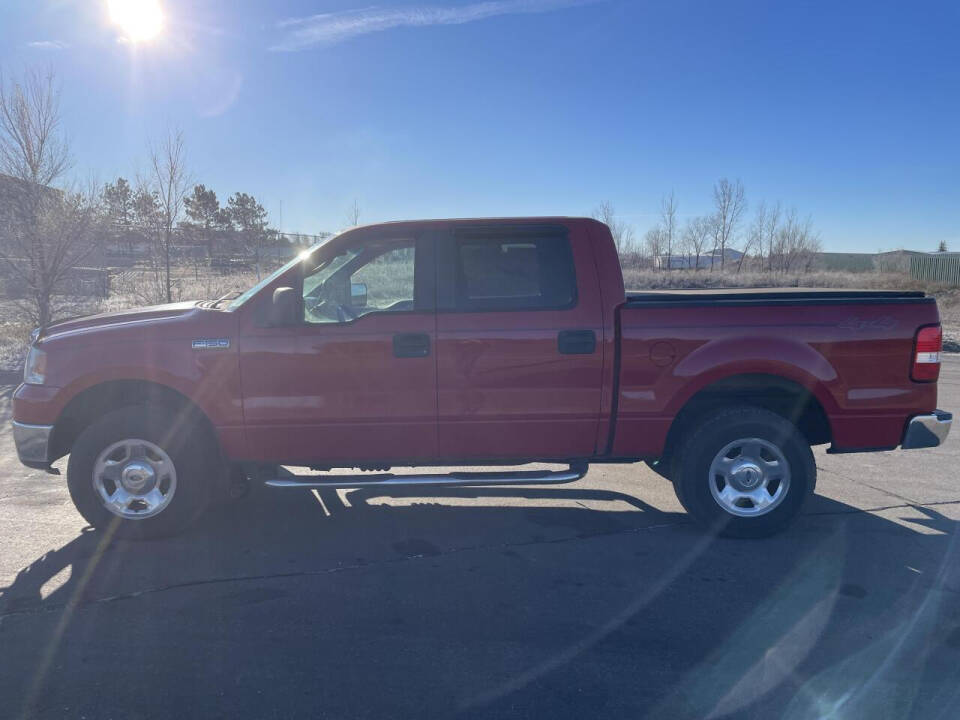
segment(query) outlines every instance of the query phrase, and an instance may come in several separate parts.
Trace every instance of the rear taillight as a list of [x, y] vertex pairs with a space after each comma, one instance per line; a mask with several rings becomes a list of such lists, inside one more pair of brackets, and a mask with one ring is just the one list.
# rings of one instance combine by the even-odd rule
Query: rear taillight
[[916, 335], [914, 357], [911, 376], [914, 381], [923, 382], [937, 381], [939, 375], [941, 363], [942, 339], [942, 329], [939, 324], [920, 328]]

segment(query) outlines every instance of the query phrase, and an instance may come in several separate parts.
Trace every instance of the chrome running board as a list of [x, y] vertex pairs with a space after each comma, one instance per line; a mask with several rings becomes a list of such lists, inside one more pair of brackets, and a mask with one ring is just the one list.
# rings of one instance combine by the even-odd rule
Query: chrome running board
[[371, 487], [426, 486], [475, 486], [563, 484], [573, 482], [585, 476], [588, 468], [587, 463], [575, 463], [565, 470], [557, 471], [470, 472], [457, 472], [446, 474], [430, 474], [400, 475], [389, 473], [357, 475], [305, 476], [301, 479], [293, 475], [281, 478], [272, 478], [264, 481], [267, 486], [281, 488], [300, 488], [313, 489], [326, 488], [355, 489]]

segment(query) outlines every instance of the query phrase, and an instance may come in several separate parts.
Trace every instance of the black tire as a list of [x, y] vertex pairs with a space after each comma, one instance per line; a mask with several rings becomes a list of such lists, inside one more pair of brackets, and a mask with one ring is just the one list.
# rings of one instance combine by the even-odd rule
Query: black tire
[[[808, 497], [814, 492], [816, 480], [816, 465], [809, 445], [797, 427], [781, 416], [761, 408], [742, 406], [718, 411], [710, 415], [690, 430], [681, 442], [674, 475], [674, 487], [681, 504], [696, 521], [711, 532], [729, 537], [754, 538], [770, 536], [783, 530], [796, 518]], [[719, 488], [725, 481], [711, 477], [711, 465], [720, 452], [730, 444], [748, 438], [756, 438], [771, 444], [781, 453], [789, 469], [789, 484], [777, 504], [764, 514], [747, 517], [738, 516], [729, 511], [715, 498], [710, 486], [711, 481]], [[746, 507], [748, 512], [751, 506], [748, 500]]]
[[[202, 513], [210, 501], [212, 480], [204, 455], [203, 434], [195, 432], [195, 426], [183, 417], [153, 405], [139, 405], [113, 411], [83, 431], [74, 443], [68, 462], [67, 483], [71, 497], [78, 511], [92, 526], [124, 538], [149, 539], [173, 535], [183, 530]], [[112, 444], [129, 438], [144, 440], [153, 443], [168, 455], [176, 471], [176, 488], [168, 504], [156, 515], [145, 518], [125, 519], [108, 510], [94, 487], [94, 469], [98, 456]]]

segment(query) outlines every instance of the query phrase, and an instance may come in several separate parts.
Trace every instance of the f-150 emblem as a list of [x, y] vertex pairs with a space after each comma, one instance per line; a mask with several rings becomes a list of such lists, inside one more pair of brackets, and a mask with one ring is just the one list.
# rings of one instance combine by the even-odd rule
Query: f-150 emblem
[[192, 341], [192, 349], [196, 350], [203, 349], [225, 349], [230, 347], [230, 340], [227, 338], [201, 338]]

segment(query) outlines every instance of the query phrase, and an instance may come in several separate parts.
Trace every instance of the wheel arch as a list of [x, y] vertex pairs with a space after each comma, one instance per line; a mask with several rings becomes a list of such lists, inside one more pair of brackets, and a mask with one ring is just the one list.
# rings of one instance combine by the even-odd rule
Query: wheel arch
[[697, 390], [684, 403], [675, 416], [667, 433], [663, 456], [670, 457], [671, 453], [688, 429], [706, 414], [727, 407], [738, 405], [759, 407], [775, 413], [796, 425], [811, 446], [831, 443], [833, 434], [829, 417], [815, 390], [789, 378], [775, 374], [754, 372], [729, 375], [715, 380]]
[[78, 436], [95, 421], [109, 412], [123, 408], [138, 405], [160, 409], [172, 414], [175, 424], [193, 428], [191, 432], [197, 433], [202, 442], [215, 451], [210, 455], [211, 459], [224, 460], [223, 451], [212, 422], [203, 409], [189, 398], [177, 390], [161, 383], [139, 379], [115, 379], [93, 384], [79, 392], [64, 406], [55, 423], [51, 438], [51, 458], [58, 458], [68, 454]]

